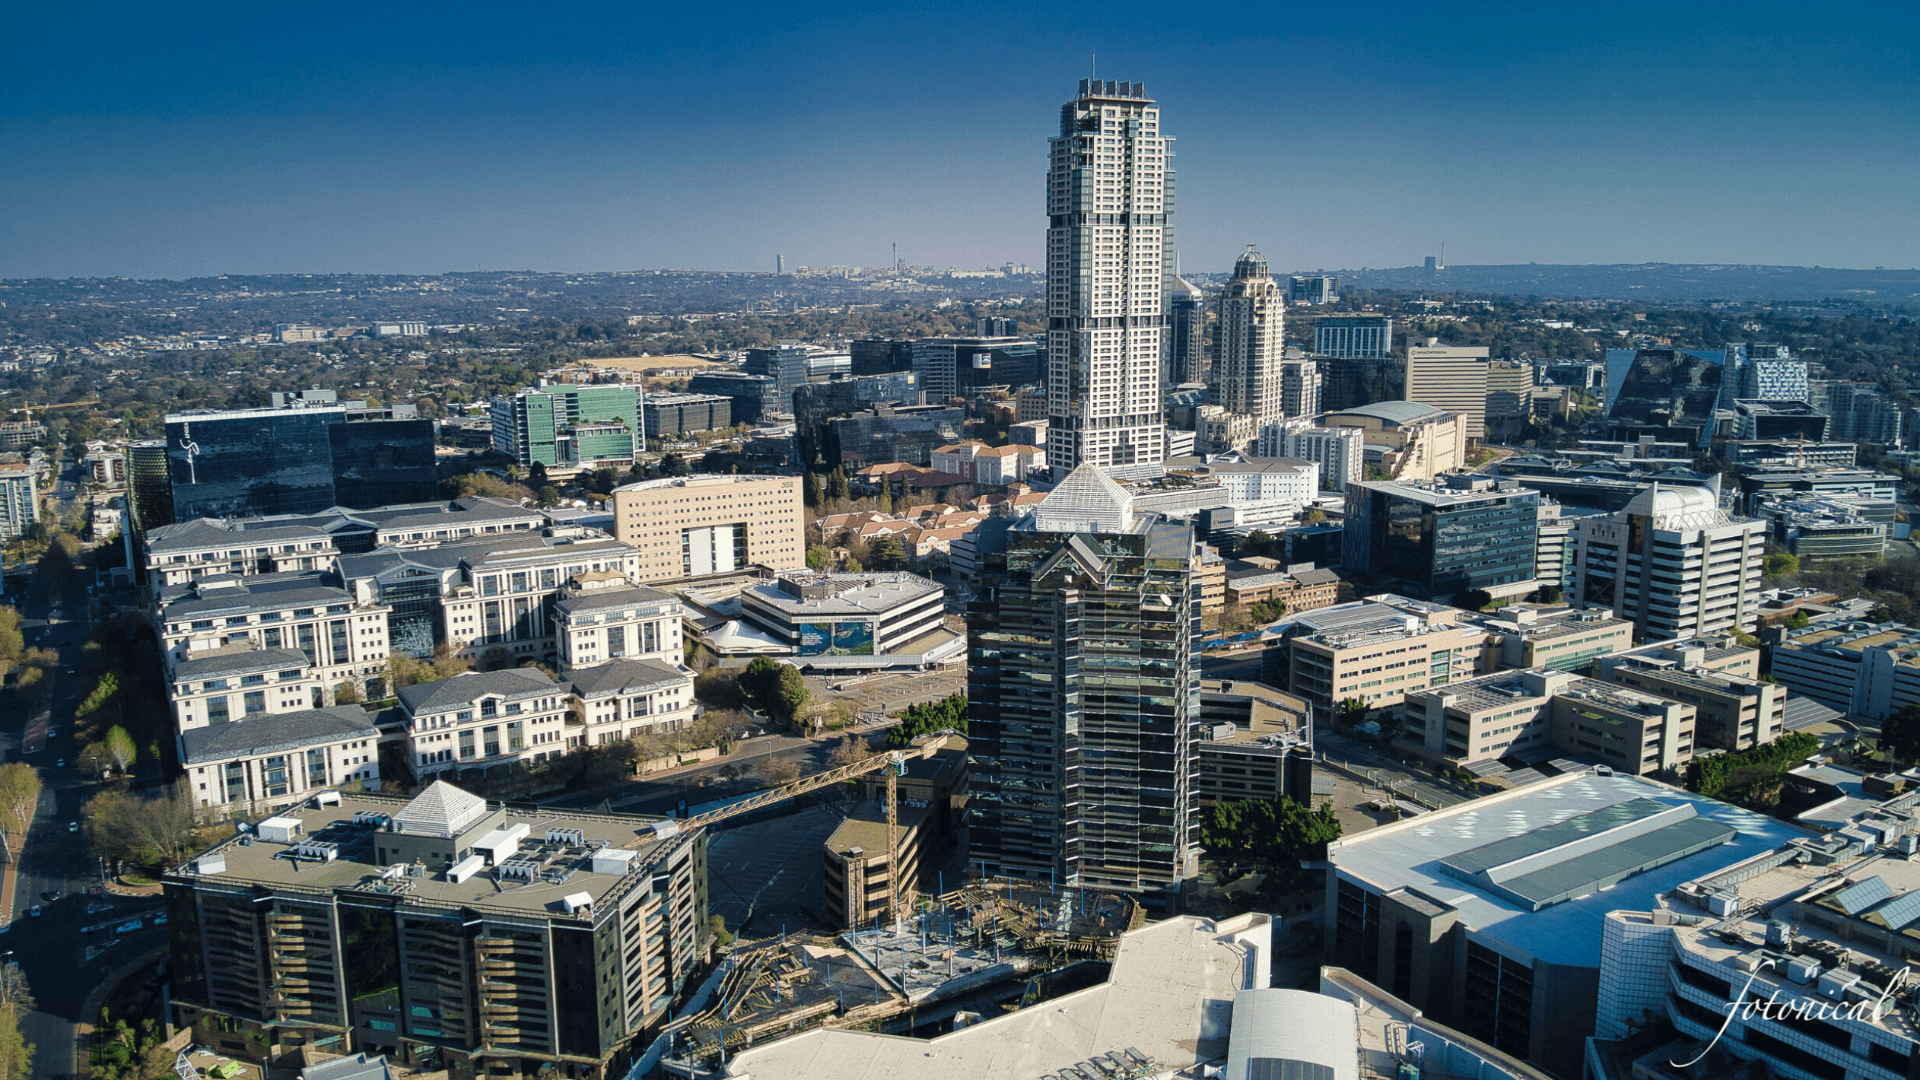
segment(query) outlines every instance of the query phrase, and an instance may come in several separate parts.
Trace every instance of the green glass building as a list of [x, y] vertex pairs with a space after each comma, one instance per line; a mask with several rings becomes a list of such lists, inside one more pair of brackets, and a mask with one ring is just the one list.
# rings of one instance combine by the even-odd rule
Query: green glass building
[[523, 390], [512, 396], [495, 399], [492, 408], [494, 447], [524, 467], [537, 463], [549, 467], [576, 468], [604, 462], [632, 462], [637, 447], [645, 443], [636, 387], [557, 384]]

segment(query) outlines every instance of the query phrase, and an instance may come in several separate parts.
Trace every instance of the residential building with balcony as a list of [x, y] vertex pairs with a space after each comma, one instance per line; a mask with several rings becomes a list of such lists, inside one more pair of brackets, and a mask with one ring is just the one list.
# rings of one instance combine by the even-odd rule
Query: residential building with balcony
[[564, 677], [584, 730], [577, 735], [583, 745], [607, 745], [652, 732], [675, 730], [691, 724], [695, 716], [694, 674], [677, 664], [653, 659], [623, 659], [572, 670]]
[[190, 798], [196, 807], [251, 815], [311, 798], [319, 791], [377, 790], [380, 779], [378, 730], [371, 714], [356, 705], [335, 705], [264, 714], [178, 733], [179, 758]]

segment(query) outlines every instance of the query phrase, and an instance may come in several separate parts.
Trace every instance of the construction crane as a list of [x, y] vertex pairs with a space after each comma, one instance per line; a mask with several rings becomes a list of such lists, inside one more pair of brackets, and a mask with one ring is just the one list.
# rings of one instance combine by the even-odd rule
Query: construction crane
[[654, 823], [650, 832], [622, 846], [636, 849], [668, 836], [707, 825], [778, 802], [825, 788], [885, 768], [886, 786], [887, 860], [889, 887], [889, 919], [900, 918], [900, 886], [898, 868], [898, 778], [905, 773], [907, 761], [916, 758], [929, 758], [946, 745], [951, 732], [941, 731], [915, 738], [912, 747], [887, 751], [862, 761], [828, 770], [755, 795], [735, 803], [683, 819], [667, 819]]

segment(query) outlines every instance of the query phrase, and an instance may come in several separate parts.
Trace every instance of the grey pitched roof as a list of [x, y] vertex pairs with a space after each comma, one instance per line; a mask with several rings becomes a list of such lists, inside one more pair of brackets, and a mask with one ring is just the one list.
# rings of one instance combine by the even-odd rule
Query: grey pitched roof
[[668, 685], [678, 685], [689, 681], [690, 676], [666, 664], [652, 660], [617, 660], [570, 672], [567, 677], [575, 694], [584, 698], [613, 693], [628, 693]]
[[175, 682], [224, 677], [249, 673], [275, 671], [306, 666], [310, 663], [305, 654], [293, 649], [274, 648], [270, 649], [243, 649], [183, 661], [175, 666], [172, 677]]
[[398, 695], [401, 704], [413, 715], [470, 705], [482, 696], [497, 695], [511, 700], [558, 692], [560, 687], [541, 670], [530, 668], [512, 668], [488, 672], [466, 672], [448, 679], [399, 688]]
[[274, 752], [287, 751], [359, 737], [375, 738], [378, 734], [372, 719], [364, 710], [354, 706], [334, 706], [288, 713], [258, 715], [242, 720], [183, 731], [180, 736], [186, 765], [202, 764]]
[[632, 587], [594, 590], [556, 602], [556, 610], [563, 612], [580, 612], [612, 608], [628, 607], [678, 600], [674, 595], [660, 590], [642, 587]]
[[427, 786], [394, 816], [399, 831], [446, 837], [454, 837], [486, 813], [486, 803], [484, 799], [442, 780], [436, 780]]
[[1447, 416], [1445, 411], [1419, 402], [1402, 400], [1392, 400], [1373, 403], [1339, 411], [1329, 416], [1354, 415], [1365, 416], [1381, 420], [1395, 426]]
[[310, 1066], [299, 1073], [299, 1080], [390, 1080], [391, 1074], [384, 1056], [370, 1056], [364, 1052], [350, 1057], [344, 1057]]
[[337, 585], [333, 576], [324, 572], [303, 571], [241, 578], [214, 579], [216, 583], [231, 581], [240, 583], [209, 589], [210, 580], [163, 590], [160, 601], [161, 613], [166, 620], [175, 621], [196, 616], [210, 616], [294, 606], [319, 606], [352, 601], [351, 595]]

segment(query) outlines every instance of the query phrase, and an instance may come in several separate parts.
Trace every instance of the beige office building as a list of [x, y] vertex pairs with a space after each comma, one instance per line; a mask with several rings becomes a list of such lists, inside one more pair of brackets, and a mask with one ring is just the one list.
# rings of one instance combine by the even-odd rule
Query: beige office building
[[1488, 394], [1489, 348], [1483, 347], [1408, 346], [1404, 399], [1454, 413], [1466, 422], [1465, 438], [1472, 440], [1484, 438]]
[[1696, 706], [1565, 672], [1537, 668], [1497, 674], [1406, 695], [1405, 728], [1399, 745], [1424, 756], [1456, 766], [1514, 756], [1529, 760], [1542, 760], [1567, 754], [1595, 754], [1616, 771], [1643, 775], [1680, 767], [1693, 756]]
[[1285, 642], [1292, 692], [1306, 700], [1322, 716], [1333, 715], [1348, 701], [1360, 701], [1370, 710], [1397, 705], [1407, 693], [1472, 677], [1488, 669], [1487, 633], [1478, 625], [1458, 621], [1465, 613], [1459, 609], [1383, 594], [1360, 602], [1312, 611], [1295, 620], [1297, 634]]
[[1784, 718], [1786, 687], [1781, 684], [1734, 678], [1718, 674], [1647, 665], [1630, 660], [1611, 667], [1612, 682], [1695, 706], [1697, 744], [1733, 751], [1746, 750], [1775, 739], [1786, 731]]
[[698, 475], [645, 481], [614, 490], [615, 536], [639, 550], [639, 580], [653, 582], [730, 572], [755, 564], [778, 570], [804, 567], [805, 548], [800, 478], [733, 475]]

